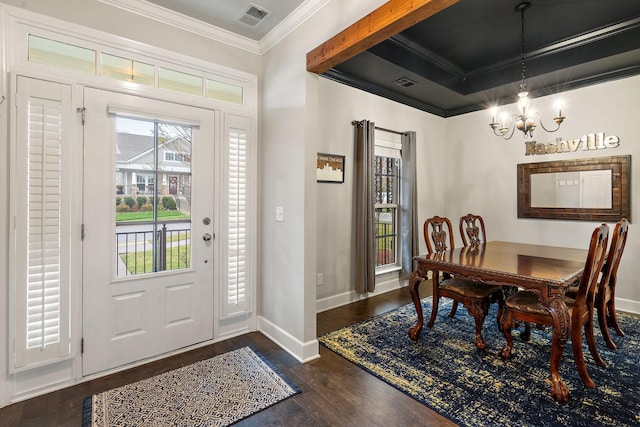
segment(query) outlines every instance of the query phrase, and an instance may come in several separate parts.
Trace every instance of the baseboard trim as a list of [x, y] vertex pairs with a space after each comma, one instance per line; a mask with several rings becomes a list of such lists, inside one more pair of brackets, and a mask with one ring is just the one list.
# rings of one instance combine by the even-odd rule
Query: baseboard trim
[[316, 359], [320, 357], [319, 350], [319, 342], [315, 339], [305, 342], [299, 340], [283, 329], [262, 316], [258, 316], [258, 331], [263, 334], [302, 363], [305, 363]]
[[401, 281], [394, 277], [393, 279], [376, 283], [375, 291], [365, 294], [361, 294], [354, 291], [354, 290], [347, 292], [316, 300], [316, 312], [318, 313], [342, 306], [357, 301], [362, 300], [394, 290], [401, 288], [406, 286], [406, 281]]
[[640, 301], [636, 301], [624, 299], [616, 298], [615, 302], [616, 306], [616, 310], [627, 312], [635, 314], [640, 314]]

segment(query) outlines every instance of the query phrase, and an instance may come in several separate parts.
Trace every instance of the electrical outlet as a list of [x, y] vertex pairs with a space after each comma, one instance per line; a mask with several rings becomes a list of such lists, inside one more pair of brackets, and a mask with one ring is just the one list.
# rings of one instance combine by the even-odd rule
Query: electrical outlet
[[323, 273], [317, 273], [316, 278], [316, 285], [318, 286], [323, 285]]
[[283, 222], [284, 220], [284, 208], [282, 207], [276, 207], [276, 221], [279, 222]]

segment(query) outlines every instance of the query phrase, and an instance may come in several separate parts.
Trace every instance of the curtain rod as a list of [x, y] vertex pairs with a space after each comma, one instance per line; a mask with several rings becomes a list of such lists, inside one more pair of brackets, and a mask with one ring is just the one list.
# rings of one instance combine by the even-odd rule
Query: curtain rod
[[401, 132], [387, 129], [380, 127], [375, 126], [376, 131], [377, 130], [380, 130], [386, 132], [401, 135], [406, 135], [409, 133], [405, 132]]
[[[408, 132], [401, 132], [388, 129], [376, 126], [374, 127], [377, 131], [378, 130], [399, 135], [403, 135], [404, 136], [408, 135]], [[352, 123], [353, 126], [360, 125], [364, 122], [360, 121], [357, 121], [353, 120]]]

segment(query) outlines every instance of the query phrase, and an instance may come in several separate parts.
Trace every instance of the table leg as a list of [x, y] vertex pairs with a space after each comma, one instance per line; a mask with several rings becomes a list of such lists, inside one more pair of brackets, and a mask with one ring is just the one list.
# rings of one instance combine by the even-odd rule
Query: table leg
[[549, 299], [546, 304], [554, 323], [553, 328], [551, 356], [550, 364], [551, 382], [551, 396], [558, 402], [562, 404], [568, 404], [569, 390], [560, 377], [559, 368], [561, 357], [565, 347], [570, 331], [570, 318], [568, 308], [560, 296], [556, 296]]
[[409, 281], [409, 288], [411, 297], [415, 307], [418, 319], [416, 325], [409, 329], [408, 334], [411, 340], [416, 341], [420, 334], [423, 327], [423, 312], [418, 289], [420, 284], [426, 277], [427, 269], [419, 263], [416, 270], [412, 272]]

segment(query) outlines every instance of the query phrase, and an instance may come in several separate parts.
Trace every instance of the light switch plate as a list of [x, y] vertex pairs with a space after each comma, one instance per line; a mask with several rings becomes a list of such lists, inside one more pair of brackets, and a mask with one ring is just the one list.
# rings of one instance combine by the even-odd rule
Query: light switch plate
[[276, 207], [276, 221], [279, 222], [283, 222], [284, 220], [284, 208], [282, 207]]

